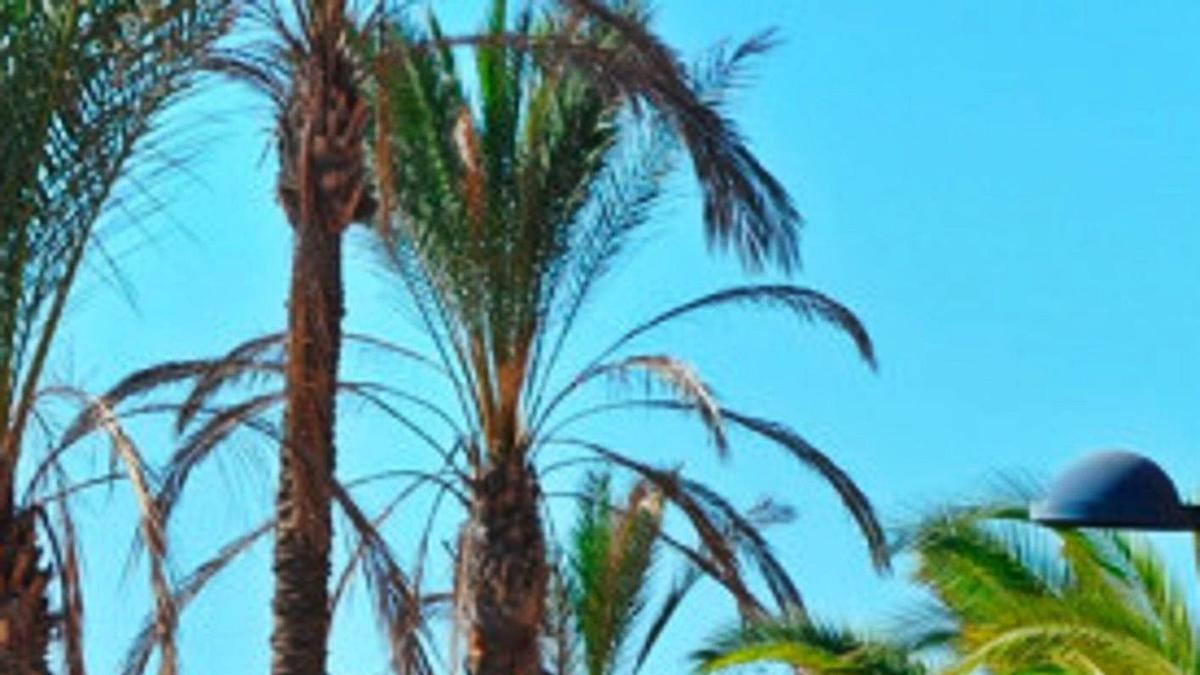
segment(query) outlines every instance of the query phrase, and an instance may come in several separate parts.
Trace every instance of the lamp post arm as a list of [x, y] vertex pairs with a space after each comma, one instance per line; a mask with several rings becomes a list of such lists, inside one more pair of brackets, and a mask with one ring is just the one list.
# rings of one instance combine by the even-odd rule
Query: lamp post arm
[[[1183, 505], [1183, 509], [1190, 530], [1200, 536], [1200, 505]], [[1197, 554], [1200, 555], [1200, 550]]]

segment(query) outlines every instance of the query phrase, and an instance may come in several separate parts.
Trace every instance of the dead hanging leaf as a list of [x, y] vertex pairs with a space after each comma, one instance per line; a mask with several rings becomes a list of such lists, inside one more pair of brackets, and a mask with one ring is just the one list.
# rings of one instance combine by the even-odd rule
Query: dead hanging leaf
[[482, 166], [480, 144], [471, 112], [466, 105], [460, 109], [453, 131], [453, 139], [463, 168], [462, 189], [470, 220], [477, 225], [482, 220], [484, 212], [485, 184], [484, 170]]

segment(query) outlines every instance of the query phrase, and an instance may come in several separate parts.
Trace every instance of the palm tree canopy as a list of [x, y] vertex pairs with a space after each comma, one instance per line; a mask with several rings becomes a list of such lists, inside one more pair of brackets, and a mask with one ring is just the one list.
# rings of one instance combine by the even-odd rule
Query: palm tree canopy
[[[488, 31], [497, 40], [476, 46], [479, 104], [471, 103], [450, 48], [430, 49], [404, 24], [394, 24], [377, 47], [383, 56], [376, 93], [375, 167], [382, 193], [381, 241], [454, 369], [460, 373], [460, 393], [472, 407], [488, 452], [500, 453], [528, 444], [517, 418], [525, 405], [531, 419], [545, 401], [540, 390], [561, 353], [562, 342], [597, 284], [648, 219], [681, 155], [676, 130], [663, 115], [640, 116], [624, 93], [570, 62], [538, 60], [538, 52], [509, 46], [507, 2], [494, 1]], [[873, 359], [869, 338], [851, 312], [822, 295], [779, 285], [722, 294], [679, 314], [727, 303], [768, 304], [835, 325], [850, 334], [866, 359]], [[568, 12], [548, 13], [536, 19], [528, 11], [515, 18], [516, 33], [536, 45], [542, 36], [567, 36], [607, 52], [620, 49], [626, 36], [611, 23]], [[593, 364], [608, 374], [648, 372], [689, 395], [702, 408], [712, 410], [692, 371], [669, 359], [646, 357], [615, 365]], [[718, 99], [736, 79], [746, 60], [767, 46], [758, 40], [714, 59], [695, 77], [694, 88]], [[640, 2], [617, 3], [622, 25], [646, 20]], [[428, 33], [438, 45], [441, 28], [432, 20]]]
[[[936, 600], [908, 616], [895, 639], [881, 640], [847, 630], [833, 629], [804, 620], [778, 620], [754, 623], [719, 635], [693, 657], [700, 673], [760, 662], [785, 663], [815, 673], [944, 673], [948, 675], [987, 672], [1028, 675], [1155, 673], [1176, 675], [1200, 673], [1196, 627], [1186, 601], [1186, 593], [1172, 581], [1162, 560], [1145, 540], [1108, 531], [1047, 530], [1027, 522], [1024, 498], [1019, 502], [949, 509], [901, 532], [900, 542], [916, 555], [915, 578]], [[933, 669], [918, 657], [926, 652], [943, 666]]]
[[956, 665], [947, 672], [967, 674], [980, 667], [999, 672], [1200, 673], [1196, 627], [1185, 602], [1186, 594], [1171, 579], [1162, 560], [1144, 540], [1110, 531], [1071, 530], [1049, 531], [1026, 523], [1024, 507], [1012, 505], [958, 510], [927, 520], [914, 532], [913, 547], [917, 557], [916, 578], [933, 593], [941, 607], [926, 620], [923, 642], [947, 644], [956, 654]]

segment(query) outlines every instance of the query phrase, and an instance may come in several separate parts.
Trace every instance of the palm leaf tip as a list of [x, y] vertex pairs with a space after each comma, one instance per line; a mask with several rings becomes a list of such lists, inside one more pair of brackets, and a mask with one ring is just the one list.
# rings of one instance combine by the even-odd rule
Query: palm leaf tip
[[[732, 121], [722, 114], [713, 95], [687, 71], [674, 51], [647, 27], [644, 12], [622, 11], [598, 0], [560, 0], [564, 5], [586, 15], [619, 36], [622, 48], [604, 64], [583, 64], [599, 70], [603, 79], [634, 101], [646, 101], [668, 121], [688, 151], [703, 195], [707, 239], [715, 246], [735, 249], [745, 268], [758, 272], [769, 266], [789, 274], [800, 266], [799, 233], [802, 219], [786, 189], [755, 156]], [[743, 61], [772, 47], [775, 35], [765, 32], [734, 50], [727, 64], [717, 72], [738, 72]], [[723, 89], [729, 83], [717, 83]]]

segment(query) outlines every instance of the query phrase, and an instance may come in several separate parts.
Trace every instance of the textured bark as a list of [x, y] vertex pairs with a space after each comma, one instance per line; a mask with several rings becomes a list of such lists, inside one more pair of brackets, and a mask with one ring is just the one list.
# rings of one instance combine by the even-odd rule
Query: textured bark
[[324, 675], [329, 618], [327, 585], [330, 568], [331, 506], [329, 482], [334, 470], [334, 446], [335, 392], [343, 301], [340, 268], [340, 235], [317, 228], [297, 229], [289, 310], [287, 401], [278, 499], [274, 570], [275, 577], [273, 649], [273, 672], [279, 675]]
[[279, 119], [279, 197], [294, 230], [294, 248], [289, 303], [285, 408], [274, 558], [275, 590], [273, 601], [272, 672], [276, 675], [325, 675], [329, 621], [328, 596], [331, 538], [331, 485], [335, 466], [334, 432], [336, 385], [344, 307], [341, 261], [342, 234], [351, 221], [362, 219], [372, 207], [364, 179], [362, 143], [366, 112], [365, 102], [358, 96], [352, 64], [345, 50], [343, 3], [330, 2], [313, 21], [306, 52], [298, 55], [291, 96]]
[[50, 581], [50, 572], [40, 566], [40, 555], [32, 514], [26, 512], [13, 517], [6, 517], [0, 524], [0, 673], [7, 675], [48, 675], [47, 653], [53, 628], [53, 618], [50, 614], [46, 591]]
[[539, 640], [544, 614], [549, 571], [539, 507], [539, 488], [536, 477], [516, 452], [487, 468], [474, 486], [474, 498], [470, 516], [463, 535], [462, 579], [466, 617], [468, 624], [468, 671], [473, 675], [541, 675]]

